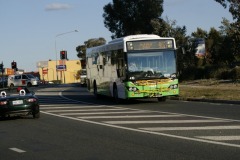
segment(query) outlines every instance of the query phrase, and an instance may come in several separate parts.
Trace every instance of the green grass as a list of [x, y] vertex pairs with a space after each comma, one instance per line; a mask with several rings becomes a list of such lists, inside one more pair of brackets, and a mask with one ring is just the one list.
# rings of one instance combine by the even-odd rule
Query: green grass
[[230, 100], [240, 100], [240, 84], [238, 83], [214, 83], [209, 81], [209, 83], [202, 83], [204, 82], [198, 83], [184, 83], [180, 84], [180, 95], [178, 95], [182, 98], [194, 98], [211, 99]]

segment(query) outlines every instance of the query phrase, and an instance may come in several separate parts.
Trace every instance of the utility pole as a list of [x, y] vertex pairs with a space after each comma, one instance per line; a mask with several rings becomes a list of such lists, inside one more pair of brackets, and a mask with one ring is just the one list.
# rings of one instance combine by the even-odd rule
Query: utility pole
[[4, 88], [4, 79], [3, 75], [4, 71], [4, 67], [3, 62], [0, 64], [0, 68], [2, 75], [2, 88]]

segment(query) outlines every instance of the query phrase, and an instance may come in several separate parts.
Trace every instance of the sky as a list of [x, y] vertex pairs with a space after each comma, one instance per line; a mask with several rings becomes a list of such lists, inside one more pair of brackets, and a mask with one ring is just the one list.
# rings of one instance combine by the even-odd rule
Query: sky
[[[113, 0], [0, 0], [0, 63], [3, 62], [5, 68], [11, 68], [11, 62], [13, 61], [17, 62], [17, 67], [26, 71], [27, 72], [38, 71], [37, 65], [39, 61], [59, 60], [60, 56], [60, 50], [67, 50], [69, 60], [74, 60], [78, 59], [76, 49], [77, 46], [82, 45], [89, 39], [102, 37], [109, 41], [111, 40], [111, 32], [104, 26], [103, 11], [103, 7]], [[195, 31], [198, 27], [203, 29], [209, 31], [212, 26], [218, 29], [221, 24], [223, 16], [232, 22], [232, 17], [230, 13], [219, 4], [212, 0], [165, 0], [164, 5], [164, 11], [161, 18], [167, 18], [171, 20], [176, 20], [178, 26], [186, 26], [188, 35]]]

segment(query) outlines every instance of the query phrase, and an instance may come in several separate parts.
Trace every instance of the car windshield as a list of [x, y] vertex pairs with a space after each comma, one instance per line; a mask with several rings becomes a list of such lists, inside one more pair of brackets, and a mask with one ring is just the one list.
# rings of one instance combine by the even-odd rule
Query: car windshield
[[176, 74], [176, 56], [174, 51], [158, 51], [156, 52], [141, 52], [135, 53], [137, 52], [132, 53], [128, 53], [128, 77], [131, 79], [146, 79], [165, 78], [169, 78], [172, 74]]
[[31, 78], [36, 78], [31, 74], [27, 74], [28, 77]]

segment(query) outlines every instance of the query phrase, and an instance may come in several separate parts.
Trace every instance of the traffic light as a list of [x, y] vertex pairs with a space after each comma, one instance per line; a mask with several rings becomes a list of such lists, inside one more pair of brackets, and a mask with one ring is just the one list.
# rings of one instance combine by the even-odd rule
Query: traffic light
[[1, 62], [0, 67], [1, 72], [3, 69], [3, 64]]
[[12, 69], [16, 69], [17, 67], [17, 63], [13, 61], [11, 64], [12, 68]]
[[12, 61], [11, 65], [13, 70], [14, 68], [16, 72], [17, 70], [17, 62]]
[[67, 59], [67, 51], [63, 50], [64, 51], [60, 51], [60, 59], [62, 60]]

